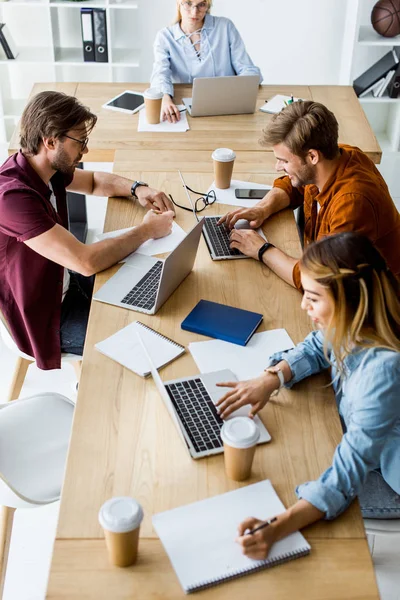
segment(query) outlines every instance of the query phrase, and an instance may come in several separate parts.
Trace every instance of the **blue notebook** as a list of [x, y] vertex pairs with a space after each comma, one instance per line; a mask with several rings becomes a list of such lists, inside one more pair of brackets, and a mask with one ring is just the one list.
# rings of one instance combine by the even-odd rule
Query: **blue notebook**
[[181, 324], [182, 329], [189, 331], [240, 345], [245, 346], [263, 319], [263, 315], [261, 314], [201, 299], [198, 303]]

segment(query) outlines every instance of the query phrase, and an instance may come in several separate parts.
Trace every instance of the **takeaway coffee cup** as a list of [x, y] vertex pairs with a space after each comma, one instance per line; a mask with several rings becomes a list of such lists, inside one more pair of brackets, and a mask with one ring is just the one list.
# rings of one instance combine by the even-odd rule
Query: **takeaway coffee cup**
[[145, 105], [146, 119], [149, 124], [159, 124], [160, 120], [161, 107], [163, 95], [164, 94], [155, 88], [147, 88], [144, 93], [144, 101]]
[[230, 187], [234, 163], [236, 156], [235, 152], [233, 150], [226, 148], [218, 148], [213, 152], [212, 157], [214, 164], [215, 186], [220, 189], [226, 189]]
[[114, 565], [121, 567], [129, 566], [135, 563], [137, 558], [140, 525], [143, 518], [143, 511], [141, 506], [135, 499], [128, 497], [114, 497], [104, 503], [99, 512], [99, 521], [104, 530], [106, 543], [110, 561]]
[[259, 428], [253, 420], [247, 417], [235, 417], [224, 422], [221, 432], [221, 437], [224, 444], [225, 469], [228, 477], [233, 480], [238, 481], [242, 481], [246, 479], [250, 476], [252, 464], [257, 443], [260, 436]]

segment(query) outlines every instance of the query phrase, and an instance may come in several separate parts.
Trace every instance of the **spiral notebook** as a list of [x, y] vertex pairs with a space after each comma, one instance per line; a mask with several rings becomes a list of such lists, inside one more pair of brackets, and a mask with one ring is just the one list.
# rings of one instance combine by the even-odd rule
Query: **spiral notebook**
[[301, 533], [296, 532], [275, 543], [266, 560], [252, 560], [243, 555], [240, 547], [235, 541], [238, 526], [246, 517], [253, 516], [265, 520], [283, 512], [285, 508], [268, 479], [218, 496], [154, 515], [152, 521], [155, 529], [169, 557], [185, 593], [190, 593], [289, 561], [307, 555], [310, 551], [310, 546]]
[[145, 377], [150, 374], [150, 367], [139, 343], [136, 332], [139, 331], [143, 339], [157, 369], [166, 365], [185, 352], [185, 348], [181, 345], [139, 321], [135, 321], [111, 336], [95, 345], [96, 349], [108, 357], [141, 376]]

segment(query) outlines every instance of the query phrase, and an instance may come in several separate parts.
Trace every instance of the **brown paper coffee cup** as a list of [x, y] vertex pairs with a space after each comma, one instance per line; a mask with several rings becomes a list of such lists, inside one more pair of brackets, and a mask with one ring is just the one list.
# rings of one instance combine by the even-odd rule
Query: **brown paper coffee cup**
[[143, 511], [139, 503], [131, 497], [115, 497], [104, 503], [99, 512], [99, 521], [104, 530], [105, 539], [110, 562], [115, 566], [124, 567], [132, 565], [136, 562], [138, 551], [140, 525], [143, 518]]
[[146, 119], [148, 124], [156, 124], [160, 123], [160, 119], [161, 109], [163, 94], [158, 89], [150, 88], [144, 91], [144, 101], [145, 105]]
[[229, 478], [236, 481], [242, 481], [250, 477], [252, 464], [257, 443], [260, 436], [260, 432], [258, 427], [253, 420], [246, 417], [236, 417], [226, 420], [221, 430], [221, 437], [224, 444], [224, 456], [226, 473]]
[[256, 445], [245, 449], [240, 448], [235, 448], [225, 443], [224, 444], [225, 469], [228, 477], [235, 481], [244, 481], [250, 477], [252, 465], [256, 447]]
[[226, 189], [230, 187], [236, 154], [232, 150], [225, 148], [219, 148], [214, 151], [212, 155], [214, 170], [215, 184], [218, 189]]
[[107, 548], [110, 562], [116, 566], [123, 567], [133, 565], [137, 559], [139, 538], [140, 526], [136, 530], [123, 533], [116, 533], [105, 529], [104, 531]]

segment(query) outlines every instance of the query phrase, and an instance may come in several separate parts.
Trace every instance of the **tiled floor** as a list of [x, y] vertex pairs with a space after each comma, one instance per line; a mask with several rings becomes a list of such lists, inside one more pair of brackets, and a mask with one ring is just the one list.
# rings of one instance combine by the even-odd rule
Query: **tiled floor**
[[[54, 538], [58, 514], [58, 503], [37, 509], [16, 511], [9, 562], [3, 600], [44, 600], [52, 545]], [[400, 538], [388, 538], [376, 537], [374, 547], [374, 560], [378, 584], [382, 600], [400, 600]], [[70, 398], [74, 398], [74, 389], [75, 375], [71, 365], [66, 364], [60, 371], [42, 372], [33, 365], [29, 368], [22, 394], [26, 396], [45, 391], [54, 391], [62, 393]], [[88, 217], [90, 230], [88, 241], [92, 240], [95, 233], [102, 230], [106, 205], [106, 199], [90, 197], [88, 201]], [[0, 403], [5, 400], [12, 374], [15, 359], [0, 341]], [[400, 157], [390, 157], [383, 162], [381, 169], [388, 182], [397, 205], [400, 211], [400, 182], [397, 175], [400, 171]], [[106, 170], [110, 170], [111, 165], [101, 165]], [[88, 164], [85, 168], [95, 168]]]

